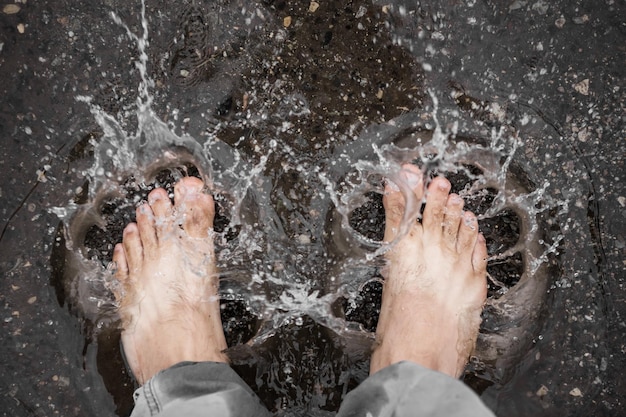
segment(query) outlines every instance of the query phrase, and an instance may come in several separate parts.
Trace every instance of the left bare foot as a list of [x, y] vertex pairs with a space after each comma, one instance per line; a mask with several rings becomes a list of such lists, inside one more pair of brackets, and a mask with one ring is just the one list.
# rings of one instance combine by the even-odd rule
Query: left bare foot
[[228, 362], [227, 356], [223, 352], [227, 347], [221, 323], [218, 289], [219, 285], [211, 233], [214, 215], [214, 202], [211, 196], [202, 192], [203, 182], [196, 177], [185, 177], [175, 185], [175, 205], [172, 204], [165, 190], [160, 188], [151, 192], [146, 203], [137, 208], [137, 223], [130, 223], [124, 230], [122, 243], [116, 245], [113, 258], [117, 268], [115, 276], [120, 285], [114, 290], [122, 321], [122, 342], [127, 361], [139, 383], [143, 384], [158, 372], [182, 361], [205, 361]]

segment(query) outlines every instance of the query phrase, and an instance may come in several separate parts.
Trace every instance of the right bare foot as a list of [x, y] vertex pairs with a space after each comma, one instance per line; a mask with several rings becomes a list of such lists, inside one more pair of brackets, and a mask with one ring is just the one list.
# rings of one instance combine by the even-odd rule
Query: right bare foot
[[[436, 177], [430, 184], [426, 193], [426, 203], [421, 224], [416, 221], [409, 233], [400, 239], [386, 255], [388, 262], [385, 277], [382, 306], [376, 334], [377, 344], [371, 359], [370, 374], [394, 363], [408, 360], [455, 377], [460, 376], [475, 345], [480, 323], [480, 316], [486, 297], [486, 262], [487, 252], [484, 237], [478, 231], [477, 218], [470, 212], [463, 212], [463, 200], [456, 194], [449, 194], [450, 184], [444, 177]], [[393, 187], [388, 185], [383, 200], [386, 212], [385, 242], [392, 242], [397, 236], [403, 216], [405, 203], [402, 194]], [[423, 196], [422, 172], [415, 165], [404, 165], [402, 174], [420, 201]]]
[[116, 278], [119, 283], [114, 289], [122, 321], [122, 342], [126, 358], [136, 379], [142, 385], [158, 372], [182, 361], [205, 361], [228, 362], [223, 351], [227, 348], [221, 323], [218, 290], [218, 282], [211, 231], [214, 214], [214, 203], [211, 196], [202, 192], [203, 182], [196, 177], [185, 177], [175, 185], [175, 205], [172, 205], [166, 191], [161, 188], [153, 190], [148, 197], [148, 202], [137, 208], [137, 223], [131, 223], [124, 229], [123, 243], [115, 246], [113, 260], [116, 265]]

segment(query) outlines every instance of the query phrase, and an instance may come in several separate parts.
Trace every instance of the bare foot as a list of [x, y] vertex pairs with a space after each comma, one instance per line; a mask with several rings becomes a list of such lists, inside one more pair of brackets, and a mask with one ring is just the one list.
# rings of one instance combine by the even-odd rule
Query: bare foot
[[227, 348], [221, 323], [218, 290], [218, 282], [211, 231], [214, 215], [214, 202], [211, 196], [202, 192], [203, 184], [198, 178], [185, 177], [175, 185], [175, 205], [172, 205], [166, 191], [160, 188], [151, 192], [146, 203], [137, 208], [137, 223], [130, 223], [124, 230], [122, 244], [116, 244], [113, 259], [117, 267], [116, 278], [119, 283], [114, 292], [120, 305], [119, 310], [122, 322], [122, 342], [126, 358], [136, 379], [141, 385], [160, 371], [182, 361], [207, 361], [228, 362], [223, 352]]
[[[481, 311], [486, 298], [486, 246], [484, 238], [478, 231], [477, 218], [470, 212], [463, 212], [463, 200], [456, 194], [449, 194], [450, 184], [443, 176], [433, 179], [426, 192], [426, 203], [421, 224], [416, 221], [411, 230], [386, 254], [388, 265], [385, 275], [382, 306], [376, 335], [378, 344], [372, 355], [370, 372], [373, 373], [391, 364], [405, 360], [412, 361], [455, 377], [460, 376], [475, 344], [479, 328]], [[386, 212], [385, 242], [391, 242], [396, 238], [404, 211], [404, 196], [388, 184], [383, 201]], [[415, 165], [403, 165], [403, 175], [419, 200], [423, 197], [422, 173]]]

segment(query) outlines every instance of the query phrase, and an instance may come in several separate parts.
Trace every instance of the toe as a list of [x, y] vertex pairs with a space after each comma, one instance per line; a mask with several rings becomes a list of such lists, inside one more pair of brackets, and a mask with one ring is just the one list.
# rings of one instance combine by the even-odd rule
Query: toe
[[123, 246], [128, 267], [130, 273], [139, 269], [143, 260], [143, 249], [138, 227], [136, 223], [129, 223], [124, 230], [123, 235]]
[[[384, 241], [389, 242], [394, 240], [400, 228], [405, 215], [415, 217], [405, 221], [416, 221], [423, 196], [423, 183], [422, 179], [423, 175], [421, 171], [417, 166], [410, 164], [405, 164], [395, 180], [398, 184], [391, 181], [387, 181], [383, 198], [383, 203], [385, 210], [385, 230]], [[407, 208], [407, 196], [409, 203]]]
[[448, 194], [452, 184], [444, 177], [436, 177], [431, 182], [426, 193], [426, 203], [424, 211], [424, 216], [422, 222], [425, 232], [429, 234], [434, 239], [440, 239], [442, 236], [445, 207], [448, 200]]
[[[414, 204], [418, 205], [417, 210], [421, 209], [421, 204], [423, 196], [423, 173], [416, 165], [410, 164], [404, 164], [400, 173], [400, 177], [404, 182], [406, 190]], [[412, 220], [417, 220], [417, 212], [414, 208], [413, 212], [416, 217]]]
[[119, 285], [114, 285], [112, 289], [116, 300], [120, 301], [123, 294], [122, 289], [128, 280], [129, 274], [128, 266], [123, 245], [119, 243], [114, 248], [113, 256], [114, 270], [115, 274], [115, 278], [119, 283]]
[[154, 215], [154, 226], [157, 238], [158, 241], [171, 234], [173, 226], [173, 206], [166, 190], [162, 188], [153, 189], [148, 196], [148, 203]]
[[404, 198], [400, 191], [394, 183], [387, 181], [384, 192], [383, 200], [383, 204], [385, 211], [385, 224], [384, 241], [389, 242], [394, 240], [399, 230], [404, 210]]
[[160, 219], [170, 217], [172, 213], [172, 205], [169, 197], [166, 190], [162, 188], [157, 188], [152, 190], [148, 196], [148, 202], [156, 218]]
[[136, 210], [137, 228], [138, 228], [143, 248], [144, 256], [156, 253], [157, 241], [155, 226], [155, 217], [150, 205], [143, 203]]
[[215, 211], [215, 205], [212, 197], [202, 191], [204, 186], [203, 182], [199, 179], [194, 177], [185, 177], [178, 182], [175, 187], [175, 202], [177, 210], [182, 217], [182, 225], [187, 234], [192, 237], [203, 238], [208, 236], [209, 229], [212, 228]]
[[456, 243], [459, 227], [463, 213], [462, 209], [463, 209], [464, 202], [462, 198], [456, 194], [449, 194], [444, 211], [443, 227], [444, 239], [447, 247], [454, 250], [456, 249]]
[[482, 233], [479, 233], [473, 250], [472, 257], [472, 264], [474, 271], [484, 277], [486, 273], [488, 252], [487, 254], [486, 242], [484, 237]]
[[478, 225], [476, 216], [471, 212], [468, 211], [464, 212], [459, 226], [456, 247], [457, 252], [462, 256], [467, 255], [468, 260], [472, 254], [477, 241], [478, 233]]
[[194, 194], [201, 193], [204, 187], [204, 183], [199, 178], [193, 177], [182, 177], [176, 184], [174, 188], [175, 199], [175, 203], [177, 204], [188, 196]]

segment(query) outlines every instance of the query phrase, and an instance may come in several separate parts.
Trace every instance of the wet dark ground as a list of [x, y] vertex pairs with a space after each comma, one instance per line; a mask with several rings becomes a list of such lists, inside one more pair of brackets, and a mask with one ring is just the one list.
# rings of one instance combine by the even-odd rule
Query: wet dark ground
[[[313, 240], [323, 232], [306, 230], [316, 190], [296, 175], [278, 169], [282, 162], [314, 165], [338, 148], [349, 145], [363, 128], [430, 106], [426, 86], [438, 94], [443, 108], [456, 108], [465, 116], [492, 126], [517, 124], [526, 142], [519, 161], [533, 179], [549, 178], [551, 192], [570, 199], [571, 229], [561, 247], [558, 277], [554, 277], [531, 342], [517, 362], [503, 372], [515, 375], [504, 384], [473, 384], [487, 404], [501, 416], [623, 415], [626, 388], [625, 299], [626, 192], [623, 179], [626, 144], [624, 75], [625, 51], [624, 1], [494, 2], [469, 1], [463, 2], [423, 2], [419, 7], [342, 1], [324, 4], [311, 13], [308, 2], [260, 1], [265, 18], [253, 17], [253, 31], [235, 7], [221, 2], [184, 2], [175, 7], [157, 1], [146, 4], [150, 28], [149, 71], [156, 83], [154, 111], [176, 129], [201, 139], [209, 126], [228, 123], [221, 139], [233, 146], [242, 135], [249, 139], [237, 145], [251, 161], [258, 160], [274, 137], [291, 148], [291, 153], [277, 153], [268, 164], [276, 210], [288, 235], [311, 234]], [[108, 14], [114, 9], [133, 30], [139, 32], [139, 4], [111, 1], [95, 4], [42, 1], [17, 4], [0, 12], [0, 126], [3, 178], [1, 186], [0, 293], [2, 309], [0, 408], [6, 415], [113, 415], [116, 406], [102, 381], [124, 381], [123, 377], [102, 372], [109, 358], [85, 340], [89, 330], [52, 284], [53, 252], [59, 220], [47, 209], [66, 205], [85, 183], [79, 172], [88, 167], [89, 151], [85, 138], [99, 137], [99, 128], [86, 105], [75, 100], [76, 94], [91, 95], [97, 103], [133, 128], [128, 112], [135, 102], [138, 80], [133, 64], [135, 49]], [[340, 347], [331, 333], [306, 321], [298, 328], [287, 326], [260, 350], [268, 376], [285, 370], [273, 367], [282, 340], [317, 340], [302, 366], [316, 367], [322, 359], [341, 363]], [[333, 373], [324, 376], [326, 385], [305, 375], [291, 393], [296, 408], [307, 398], [297, 387], [320, 392], [312, 409], [331, 410], [352, 385]], [[248, 105], [252, 112], [276, 114], [258, 130], [250, 123], [233, 124]], [[259, 376], [255, 382], [262, 398], [277, 410], [286, 405], [272, 403], [277, 397]], [[303, 97], [313, 115], [286, 114], [283, 107], [295, 109]], [[532, 114], [543, 121], [534, 127], [523, 124], [524, 114]], [[99, 338], [115, 346], [116, 335], [105, 332]], [[503, 109], [503, 116], [485, 110], [494, 102]], [[286, 133], [278, 130], [285, 118], [294, 125]], [[285, 39], [278, 43], [274, 37], [284, 25]], [[128, 410], [117, 394], [117, 409]]]

